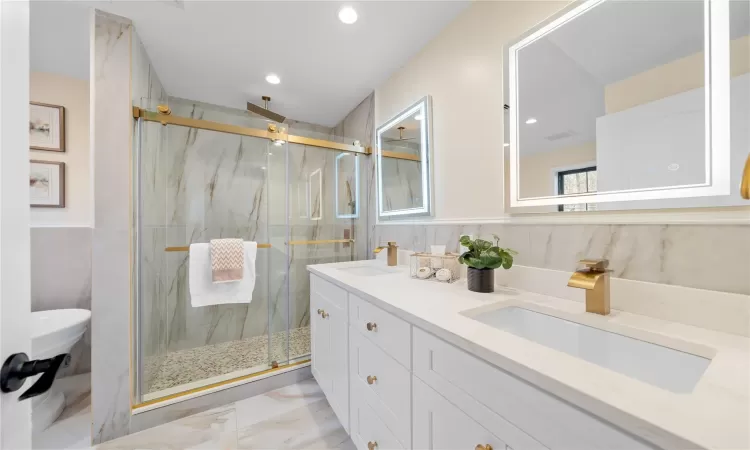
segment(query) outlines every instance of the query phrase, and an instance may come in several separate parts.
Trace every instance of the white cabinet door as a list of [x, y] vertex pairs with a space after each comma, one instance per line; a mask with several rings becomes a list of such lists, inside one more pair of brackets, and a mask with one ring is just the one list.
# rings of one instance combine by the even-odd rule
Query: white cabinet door
[[347, 293], [342, 289], [317, 277], [311, 276], [311, 298], [310, 302], [311, 312], [311, 369], [313, 375], [323, 391], [327, 399], [344, 429], [349, 430], [348, 330], [348, 320]]
[[331, 392], [328, 400], [347, 433], [349, 429], [349, 391], [348, 362], [348, 318], [347, 311], [332, 305], [326, 311], [326, 321], [329, 328], [329, 358], [327, 367], [331, 382]]
[[510, 449], [505, 442], [484, 428], [424, 383], [413, 375], [413, 449], [430, 449], [428, 450], [484, 449], [503, 450]]
[[322, 312], [326, 305], [325, 300], [313, 291], [311, 294], [310, 310], [311, 314], [311, 370], [314, 377], [327, 397], [332, 390], [331, 378], [329, 374], [329, 367], [330, 350], [329, 346], [330, 338], [330, 329], [329, 322], [322, 317]]

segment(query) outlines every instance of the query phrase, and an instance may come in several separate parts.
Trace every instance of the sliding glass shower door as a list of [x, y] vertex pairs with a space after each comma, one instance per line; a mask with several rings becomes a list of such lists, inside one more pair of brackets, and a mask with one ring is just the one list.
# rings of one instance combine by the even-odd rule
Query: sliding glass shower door
[[[359, 175], [363, 157], [325, 148], [287, 143], [285, 132], [276, 141], [244, 134], [267, 129], [267, 121], [249, 117], [243, 112], [185, 101], [170, 101], [171, 114], [181, 118], [177, 123], [138, 120], [139, 143], [134, 159], [134, 194], [135, 243], [134, 294], [135, 405], [141, 405], [217, 386], [251, 379], [261, 373], [309, 361], [310, 354], [310, 321], [308, 264], [344, 261], [367, 256], [355, 252], [359, 232], [364, 236], [366, 227], [359, 222]], [[215, 238], [238, 238], [259, 243], [255, 263], [255, 282], [244, 302], [229, 304], [211, 304], [208, 296], [196, 296], [190, 281], [206, 274], [197, 273], [189, 245], [206, 243]], [[144, 110], [157, 111], [157, 101], [144, 102]]]

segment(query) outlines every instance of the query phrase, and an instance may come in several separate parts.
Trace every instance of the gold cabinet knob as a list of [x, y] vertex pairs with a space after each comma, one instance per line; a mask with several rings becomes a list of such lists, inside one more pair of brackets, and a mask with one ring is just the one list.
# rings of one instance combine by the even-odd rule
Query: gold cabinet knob
[[377, 380], [377, 376], [367, 376], [367, 378], [366, 379], [368, 384], [370, 385], [374, 384]]
[[368, 322], [366, 325], [367, 330], [370, 331], [375, 331], [377, 327], [377, 324], [373, 322]]
[[321, 314], [324, 319], [326, 319], [330, 316], [329, 315], [327, 312], [323, 311], [322, 310], [322, 314]]
[[367, 445], [368, 449], [369, 450], [375, 450], [375, 447], [376, 449], [378, 445], [376, 441], [369, 441]]
[[489, 444], [481, 445], [483, 444], [478, 444], [475, 448], [475, 450], [493, 450], [493, 447]]
[[320, 315], [322, 314], [323, 310], [321, 309], [317, 309], [317, 314]]

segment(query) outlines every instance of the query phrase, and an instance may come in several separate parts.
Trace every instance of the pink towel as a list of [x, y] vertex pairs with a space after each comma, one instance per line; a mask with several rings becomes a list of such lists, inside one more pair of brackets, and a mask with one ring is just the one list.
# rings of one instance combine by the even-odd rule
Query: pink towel
[[244, 243], [242, 239], [214, 239], [210, 240], [212, 279], [213, 283], [221, 283], [232, 282], [242, 280], [244, 267]]

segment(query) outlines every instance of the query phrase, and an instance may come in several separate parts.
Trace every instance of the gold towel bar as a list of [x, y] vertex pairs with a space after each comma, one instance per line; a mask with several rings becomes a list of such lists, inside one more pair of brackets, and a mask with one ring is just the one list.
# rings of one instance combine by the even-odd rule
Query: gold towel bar
[[[344, 243], [355, 243], [354, 239], [333, 239], [331, 240], [306, 240], [290, 241], [288, 245], [316, 245], [321, 244]], [[177, 246], [175, 247], [166, 247], [165, 250], [167, 252], [184, 252], [189, 251], [189, 246]], [[270, 244], [262, 244], [258, 244], [258, 248], [270, 248], [273, 246]]]
[[355, 242], [354, 239], [334, 239], [330, 240], [304, 240], [290, 241], [288, 245], [313, 245], [321, 244], [344, 243], [351, 243]]
[[[189, 246], [177, 246], [175, 247], [166, 247], [165, 250], [167, 252], [184, 252], [189, 251]], [[271, 244], [262, 244], [262, 243], [257, 245], [259, 249], [260, 248], [272, 248]]]

